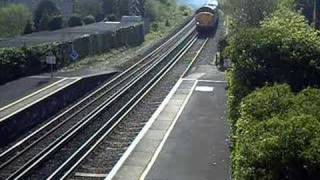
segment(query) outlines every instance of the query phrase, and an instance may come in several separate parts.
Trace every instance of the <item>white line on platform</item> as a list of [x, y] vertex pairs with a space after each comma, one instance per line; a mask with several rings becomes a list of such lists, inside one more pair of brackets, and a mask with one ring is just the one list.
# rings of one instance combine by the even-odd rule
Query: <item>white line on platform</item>
[[164, 145], [172, 131], [183, 111], [188, 102], [191, 97], [194, 90], [198, 82], [199, 81], [195, 81], [194, 85], [192, 86], [191, 90], [188, 95], [178, 112], [178, 113], [175, 117], [175, 118], [169, 128], [160, 144], [153, 155], [153, 156], [146, 168], [140, 177], [139, 180], [144, 180], [148, 174], [153, 165], [157, 159]]
[[214, 88], [215, 87], [203, 86], [197, 86], [195, 89], [195, 91], [206, 92], [213, 92]]
[[217, 83], [227, 83], [227, 81], [223, 81], [211, 80], [205, 80], [195, 79], [185, 78], [182, 80], [186, 80], [195, 81], [202, 82]]
[[0, 107], [0, 111], [4, 111], [3, 110], [8, 108], [25, 100], [39, 93], [52, 87], [66, 80], [67, 79], [62, 79], [45, 87], [24, 97], [20, 99], [15, 101], [15, 102], [9, 104], [1, 108]]
[[[70, 82], [69, 83], [64, 85], [64, 86], [57, 89], [56, 90], [51, 92], [47, 95], [36, 100], [22, 108], [19, 109], [0, 119], [0, 123], [1, 122], [17, 113], [29, 107], [34, 104], [35, 104], [48, 97], [52, 95], [70, 85], [81, 79], [82, 78], [76, 78], [78, 79], [74, 79], [74, 81]], [[23, 98], [0, 109], [0, 111], [1, 111], [10, 107], [20, 102], [45, 90], [66, 80], [68, 80], [68, 78], [64, 78], [48, 86], [33, 93]]]
[[107, 174], [101, 174], [87, 173], [76, 172], [75, 175], [76, 176], [81, 177], [96, 178], [103, 178], [107, 176]]
[[126, 151], [108, 175], [105, 180], [112, 180], [123, 165], [127, 159], [131, 154], [141, 140], [145, 135], [152, 125], [162, 111], [166, 106], [183, 81], [181, 78], [175, 85], [159, 107], [155, 112], [150, 119], [146, 124], [138, 135], [134, 140]]

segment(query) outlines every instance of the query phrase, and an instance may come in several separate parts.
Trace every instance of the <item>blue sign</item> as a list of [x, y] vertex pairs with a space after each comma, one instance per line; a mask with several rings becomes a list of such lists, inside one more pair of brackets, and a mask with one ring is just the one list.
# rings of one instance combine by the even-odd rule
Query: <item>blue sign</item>
[[70, 54], [69, 53], [70, 58], [74, 61], [78, 59], [79, 57], [79, 55], [73, 48]]

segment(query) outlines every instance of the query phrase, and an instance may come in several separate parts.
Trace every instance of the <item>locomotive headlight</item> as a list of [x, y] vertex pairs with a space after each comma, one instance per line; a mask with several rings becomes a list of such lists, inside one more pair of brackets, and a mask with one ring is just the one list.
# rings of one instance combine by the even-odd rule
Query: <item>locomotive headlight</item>
[[197, 20], [196, 25], [199, 25], [201, 23], [198, 21]]

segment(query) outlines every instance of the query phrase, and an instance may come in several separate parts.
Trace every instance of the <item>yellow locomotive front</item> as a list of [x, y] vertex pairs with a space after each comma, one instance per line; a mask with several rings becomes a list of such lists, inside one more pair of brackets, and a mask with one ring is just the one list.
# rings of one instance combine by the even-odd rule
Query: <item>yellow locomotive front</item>
[[215, 20], [215, 15], [209, 12], [201, 12], [197, 14], [195, 18], [196, 19], [196, 23], [197, 29], [201, 31], [202, 30], [210, 30], [214, 28]]
[[215, 28], [218, 17], [218, 1], [216, 0], [209, 0], [207, 4], [196, 11], [195, 17], [197, 29], [200, 32], [205, 32], [203, 31], [209, 32], [213, 30]]

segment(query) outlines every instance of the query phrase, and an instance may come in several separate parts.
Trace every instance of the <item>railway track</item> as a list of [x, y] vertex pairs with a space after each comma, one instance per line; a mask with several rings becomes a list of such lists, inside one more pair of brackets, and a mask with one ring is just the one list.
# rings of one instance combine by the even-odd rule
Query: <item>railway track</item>
[[71, 155], [90, 140], [94, 141], [93, 134], [100, 132], [100, 128], [108, 128], [113, 119], [117, 119], [134, 100], [138, 97], [138, 93], [145, 87], [145, 82], [151, 82], [157, 74], [171, 63], [170, 59], [180, 46], [180, 43], [185, 43], [184, 38], [191, 38], [185, 34], [190, 34], [194, 31], [193, 22], [191, 22], [177, 34], [164, 44], [139, 62], [84, 99], [25, 138], [10, 148], [3, 152], [0, 156], [0, 162], [4, 162], [0, 164], [0, 177], [3, 179], [16, 179], [28, 177], [37, 169], [36, 173], [30, 176], [33, 178], [44, 178], [51, 174], [52, 170], [57, 168], [70, 157], [76, 157]]
[[[158, 77], [156, 77], [156, 81], [148, 90], [144, 92], [134, 104], [113, 124], [112, 128], [110, 128], [93, 144], [87, 147], [83, 146], [79, 151], [83, 151], [82, 155], [76, 161], [71, 157], [51, 175], [51, 178], [60, 177], [60, 179], [73, 179], [71, 180], [91, 178], [98, 179], [106, 178], [122, 154], [134, 139], [139, 133], [145, 124], [144, 119], [138, 120], [132, 120], [136, 118], [130, 116], [131, 111], [147, 96], [169, 73], [176, 65], [182, 56], [188, 51], [190, 47], [194, 45], [195, 41], [191, 40], [189, 44], [176, 56], [174, 61], [168, 69]], [[178, 76], [181, 78], [191, 69], [192, 65], [206, 44], [208, 39], [201, 41], [198, 44], [200, 47], [194, 59], [189, 64], [186, 69]], [[115, 154], [115, 156], [109, 156], [106, 154]], [[103, 160], [96, 160], [101, 158]], [[108, 153], [104, 152], [108, 151]]]

